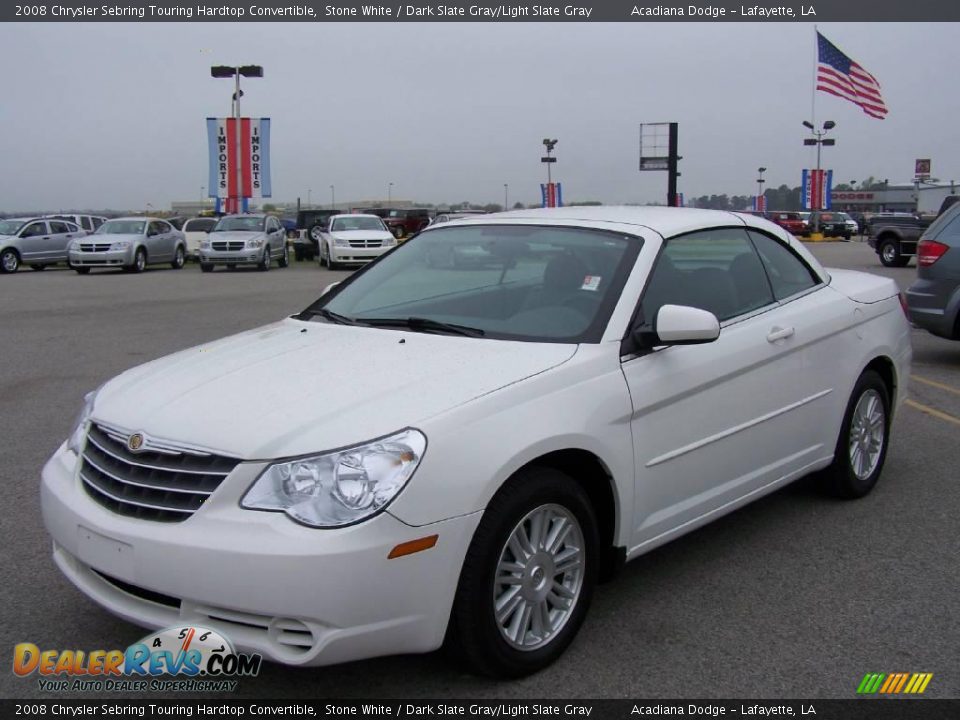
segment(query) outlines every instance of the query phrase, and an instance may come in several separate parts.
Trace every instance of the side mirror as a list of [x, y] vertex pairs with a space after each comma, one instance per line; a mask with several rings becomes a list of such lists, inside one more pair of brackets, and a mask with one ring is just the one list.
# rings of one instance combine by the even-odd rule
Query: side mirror
[[628, 354], [658, 346], [671, 345], [703, 344], [715, 341], [719, 336], [720, 329], [718, 320], [714, 314], [708, 311], [693, 307], [667, 304], [660, 308], [655, 319], [653, 331], [636, 328], [632, 330], [622, 345], [622, 354]]

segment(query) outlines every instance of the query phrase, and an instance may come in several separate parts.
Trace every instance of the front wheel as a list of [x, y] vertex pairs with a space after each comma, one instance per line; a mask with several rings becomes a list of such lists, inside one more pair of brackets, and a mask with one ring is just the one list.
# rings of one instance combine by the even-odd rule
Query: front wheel
[[141, 273], [144, 271], [146, 264], [146, 251], [141, 247], [136, 250], [134, 258], [133, 265], [125, 266], [122, 269], [128, 272]]
[[73, 266], [72, 268], [77, 274], [85, 275], [90, 273], [90, 268], [88, 267]]
[[0, 272], [7, 273], [13, 273], [17, 271], [20, 265], [20, 258], [17, 252], [11, 248], [3, 251], [0, 255]]
[[833, 495], [847, 499], [860, 498], [869, 493], [877, 483], [884, 464], [889, 439], [890, 421], [890, 394], [881, 377], [874, 370], [867, 370], [859, 378], [852, 393], [845, 412], [832, 464], [822, 473], [826, 489]]
[[532, 468], [521, 472], [505, 485], [490, 502], [473, 537], [462, 568], [448, 631], [448, 647], [459, 653], [474, 671], [498, 677], [520, 677], [543, 669], [559, 657], [573, 640], [587, 613], [597, 579], [598, 539], [594, 511], [584, 490], [568, 475], [550, 468]]
[[171, 268], [178, 270], [183, 268], [185, 264], [185, 252], [183, 246], [177, 246], [174, 257], [173, 261], [171, 263]]
[[31, 263], [30, 268], [35, 271], [42, 271], [46, 269], [46, 266], [42, 264], [32, 264]]
[[201, 272], [208, 273], [212, 272], [215, 266], [211, 263], [200, 263]]
[[257, 269], [264, 272], [270, 270], [271, 260], [271, 254], [270, 247], [266, 246], [264, 250], [263, 256], [258, 264]]

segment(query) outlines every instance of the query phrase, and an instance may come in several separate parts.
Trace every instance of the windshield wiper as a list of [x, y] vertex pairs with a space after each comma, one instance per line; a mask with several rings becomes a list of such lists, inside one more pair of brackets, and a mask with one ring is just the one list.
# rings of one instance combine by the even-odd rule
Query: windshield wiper
[[362, 323], [377, 327], [403, 327], [416, 331], [434, 332], [475, 337], [481, 337], [485, 335], [485, 331], [478, 328], [439, 321], [421, 317], [408, 317], [404, 318], [363, 318]]
[[298, 319], [306, 319], [311, 316], [319, 315], [328, 321], [333, 323], [346, 325], [357, 326], [367, 325], [366, 321], [361, 321], [329, 310], [325, 308], [313, 309], [308, 308], [298, 315]]

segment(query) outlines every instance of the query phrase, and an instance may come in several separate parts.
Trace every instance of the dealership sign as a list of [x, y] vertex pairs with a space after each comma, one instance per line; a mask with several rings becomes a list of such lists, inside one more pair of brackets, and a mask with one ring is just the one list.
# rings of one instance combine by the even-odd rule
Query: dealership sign
[[[272, 196], [270, 178], [270, 118], [207, 118], [209, 157], [209, 178], [208, 182], [209, 196], [217, 198], [260, 198]], [[240, 169], [238, 186], [238, 160]]]
[[542, 203], [542, 207], [562, 207], [562, 196], [561, 183], [541, 183]]

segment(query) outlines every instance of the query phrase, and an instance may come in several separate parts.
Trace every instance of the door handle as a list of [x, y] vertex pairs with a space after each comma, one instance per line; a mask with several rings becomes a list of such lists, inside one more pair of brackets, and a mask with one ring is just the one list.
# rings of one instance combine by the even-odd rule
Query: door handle
[[794, 335], [794, 328], [792, 327], [782, 328], [778, 326], [774, 326], [767, 335], [767, 341], [771, 343], [786, 339]]

